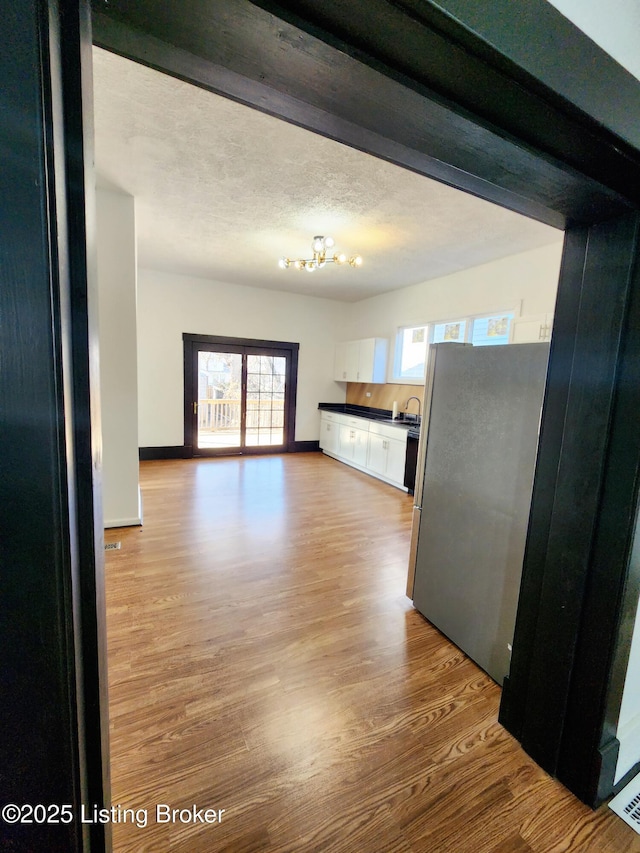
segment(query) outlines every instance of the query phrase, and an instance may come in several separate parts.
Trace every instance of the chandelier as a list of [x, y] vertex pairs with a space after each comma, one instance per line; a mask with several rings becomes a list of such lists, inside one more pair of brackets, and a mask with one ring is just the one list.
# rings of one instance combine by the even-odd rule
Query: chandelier
[[283, 269], [293, 268], [312, 272], [323, 267], [330, 262], [339, 265], [347, 264], [352, 267], [357, 268], [361, 266], [363, 261], [360, 255], [349, 257], [344, 253], [336, 251], [332, 254], [328, 254], [334, 247], [334, 239], [329, 236], [315, 236], [312, 241], [313, 257], [308, 259], [292, 259], [284, 257], [279, 260], [279, 266]]

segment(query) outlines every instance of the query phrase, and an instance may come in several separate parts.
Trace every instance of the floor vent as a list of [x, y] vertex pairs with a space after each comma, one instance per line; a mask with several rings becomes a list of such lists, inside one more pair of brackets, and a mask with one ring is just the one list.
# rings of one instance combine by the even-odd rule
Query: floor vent
[[640, 835], [640, 775], [637, 775], [609, 804], [610, 808]]
[[121, 542], [113, 542], [115, 543], [111, 543], [105, 544], [104, 549], [106, 551], [113, 550], [117, 550], [121, 549]]

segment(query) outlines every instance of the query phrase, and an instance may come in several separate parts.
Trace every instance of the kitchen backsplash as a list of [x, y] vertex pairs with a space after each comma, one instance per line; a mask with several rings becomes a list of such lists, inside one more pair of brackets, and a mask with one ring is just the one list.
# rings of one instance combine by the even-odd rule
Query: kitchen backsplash
[[[419, 385], [347, 383], [346, 403], [350, 404], [392, 410], [394, 401], [397, 402], [399, 411], [404, 411], [405, 405], [410, 396], [417, 396], [423, 403], [424, 397], [424, 385]], [[411, 402], [409, 412], [418, 413], [416, 401]], [[365, 396], [369, 392], [371, 397]]]

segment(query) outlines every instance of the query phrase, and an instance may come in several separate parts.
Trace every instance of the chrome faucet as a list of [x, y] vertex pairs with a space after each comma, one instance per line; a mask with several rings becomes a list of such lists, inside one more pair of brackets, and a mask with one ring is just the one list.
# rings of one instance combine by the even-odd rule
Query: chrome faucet
[[411, 419], [412, 421], [415, 416], [415, 422], [418, 423], [420, 422], [421, 414], [421, 403], [420, 399], [416, 396], [412, 396], [406, 401], [405, 408], [405, 413], [407, 412], [409, 403], [413, 400], [416, 400], [418, 403], [418, 414], [414, 416], [407, 417], [407, 420]]

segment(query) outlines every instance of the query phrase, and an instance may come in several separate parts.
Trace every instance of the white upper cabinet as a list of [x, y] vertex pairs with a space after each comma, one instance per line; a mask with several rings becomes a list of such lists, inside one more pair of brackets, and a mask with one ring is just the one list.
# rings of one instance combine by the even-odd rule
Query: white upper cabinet
[[517, 318], [513, 321], [511, 343], [524, 343], [544, 341], [549, 341], [551, 337], [551, 331], [553, 323], [553, 314], [547, 312], [546, 314], [534, 315]]
[[349, 341], [346, 346], [346, 359], [347, 381], [360, 381], [356, 378], [359, 376], [360, 366], [360, 341]]
[[341, 381], [383, 384], [386, 380], [387, 340], [380, 338], [371, 338], [362, 340], [343, 342], [336, 345], [334, 373], [334, 380]]
[[334, 373], [334, 379], [337, 381], [347, 381], [347, 352], [348, 342], [341, 342], [336, 345], [335, 350]]

